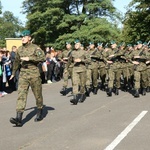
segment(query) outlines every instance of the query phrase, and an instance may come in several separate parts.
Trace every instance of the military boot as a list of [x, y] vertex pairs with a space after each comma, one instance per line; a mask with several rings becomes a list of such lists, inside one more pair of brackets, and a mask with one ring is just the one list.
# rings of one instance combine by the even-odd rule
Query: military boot
[[150, 86], [148, 86], [146, 91], [149, 93], [150, 91]]
[[42, 114], [43, 116], [43, 109], [37, 109], [36, 119], [35, 117], [34, 121], [36, 122], [41, 121], [43, 118]]
[[78, 101], [78, 96], [77, 95], [73, 95], [73, 99], [70, 100], [70, 101], [73, 105], [77, 105]]
[[64, 86], [60, 92], [61, 94], [65, 96], [66, 94], [66, 88]]
[[97, 93], [97, 89], [98, 91], [97, 87], [94, 87], [93, 92], [94, 95], [98, 94]]
[[107, 90], [107, 94], [110, 98], [112, 95], [112, 88], [108, 88]]
[[10, 120], [11, 123], [17, 125], [15, 126], [21, 127], [22, 125], [22, 118], [23, 112], [17, 112], [16, 117], [16, 118], [11, 117]]
[[87, 97], [90, 97], [90, 88], [86, 88], [86, 93], [85, 93]]
[[146, 94], [146, 88], [142, 88], [142, 95], [145, 96]]
[[119, 89], [117, 88], [115, 88], [115, 95], [119, 95]]
[[139, 96], [139, 91], [140, 90], [136, 89], [134, 95], [135, 98], [138, 98]]
[[85, 101], [86, 97], [85, 94], [81, 94], [80, 99], [79, 97], [79, 102], [81, 102], [81, 103]]

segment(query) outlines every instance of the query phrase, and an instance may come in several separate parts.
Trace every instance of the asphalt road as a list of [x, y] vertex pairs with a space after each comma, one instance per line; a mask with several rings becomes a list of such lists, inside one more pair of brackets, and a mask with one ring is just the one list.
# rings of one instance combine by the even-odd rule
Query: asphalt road
[[45, 107], [44, 108], [44, 118], [41, 122], [35, 123], [34, 120], [36, 114], [35, 101], [34, 97], [31, 90], [29, 92], [27, 104], [26, 109], [23, 116], [23, 127], [14, 127], [9, 121], [10, 117], [15, 117], [16, 113], [15, 109], [17, 96], [17, 92], [14, 92], [5, 96], [0, 99], [0, 150], [105, 150], [150, 150], [150, 92], [145, 96], [140, 96], [140, 98], [135, 98], [130, 94], [125, 92], [121, 92], [118, 96], [107, 97], [105, 92], [99, 90], [97, 95], [90, 94], [92, 95], [83, 103], [78, 103], [78, 105], [71, 105], [69, 101], [72, 96], [70, 91], [66, 96], [62, 96], [58, 93], [62, 85], [62, 81], [50, 84], [43, 84], [43, 94]]

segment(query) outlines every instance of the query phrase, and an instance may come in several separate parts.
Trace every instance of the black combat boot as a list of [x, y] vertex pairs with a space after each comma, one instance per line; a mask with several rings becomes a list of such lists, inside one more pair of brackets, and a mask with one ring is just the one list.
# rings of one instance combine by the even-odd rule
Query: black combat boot
[[86, 93], [85, 93], [87, 97], [90, 97], [90, 88], [86, 88]]
[[98, 91], [97, 87], [94, 87], [93, 92], [94, 95], [98, 94], [97, 93], [97, 89]]
[[115, 95], [119, 95], [119, 89], [117, 88], [115, 88]]
[[22, 118], [23, 112], [17, 112], [16, 117], [17, 118], [12, 118], [14, 117], [10, 118], [10, 122], [13, 124], [14, 124], [19, 127], [23, 126], [22, 125]]
[[136, 89], [134, 95], [135, 98], [138, 98], [139, 96], [139, 91], [140, 90]]
[[148, 94], [150, 91], [150, 86], [148, 86], [146, 91], [147, 91]]
[[77, 105], [78, 101], [78, 96], [77, 95], [73, 95], [73, 99], [70, 100], [70, 101], [73, 105]]
[[43, 116], [43, 109], [37, 109], [36, 119], [35, 117], [34, 121], [36, 122], [41, 121], [43, 118], [42, 114]]
[[112, 95], [112, 88], [108, 88], [107, 90], [107, 94], [110, 98]]
[[86, 97], [85, 94], [81, 94], [80, 99], [79, 97], [79, 102], [81, 102], [81, 103], [85, 101]]
[[64, 86], [60, 92], [64, 97], [67, 93], [66, 92], [66, 88]]
[[146, 88], [142, 88], [142, 95], [145, 96], [146, 94]]

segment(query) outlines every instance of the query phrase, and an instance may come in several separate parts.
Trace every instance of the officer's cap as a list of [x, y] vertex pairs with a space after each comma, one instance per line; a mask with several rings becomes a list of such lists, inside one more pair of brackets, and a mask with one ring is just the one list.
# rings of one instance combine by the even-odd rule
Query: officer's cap
[[142, 44], [142, 41], [138, 40], [140, 41], [137, 41], [137, 44]]
[[20, 36], [22, 37], [26, 36], [30, 36], [31, 34], [30, 30], [26, 30], [22, 31], [22, 32]]
[[67, 41], [66, 44], [66, 45], [71, 44], [71, 43]]
[[76, 45], [76, 43], [80, 43], [80, 42], [77, 38], [74, 42]]
[[146, 45], [149, 43], [145, 42], [143, 44], [144, 46], [148, 46]]

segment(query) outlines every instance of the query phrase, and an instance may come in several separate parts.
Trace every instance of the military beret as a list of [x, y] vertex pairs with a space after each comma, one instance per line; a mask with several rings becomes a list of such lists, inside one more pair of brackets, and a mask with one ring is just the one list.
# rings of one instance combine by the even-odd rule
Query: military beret
[[142, 44], [142, 41], [138, 40], [140, 41], [137, 41], [137, 44]]
[[26, 36], [30, 36], [31, 34], [32, 33], [28, 30], [24, 30], [24, 32], [23, 30], [20, 36], [22, 37]]
[[90, 43], [89, 41], [89, 45], [91, 45], [95, 43], [91, 41]]
[[74, 42], [76, 45], [76, 43], [80, 43], [80, 42], [77, 38]]
[[72, 44], [70, 42], [66, 42], [66, 46], [68, 44]]
[[132, 47], [132, 44], [127, 44], [127, 47]]
[[96, 46], [102, 46], [104, 44], [100, 42], [96, 44], [98, 45]]
[[146, 45], [149, 43], [145, 42], [143, 44], [144, 46], [148, 46]]
[[110, 42], [111, 46], [112, 45], [117, 43], [113, 40], [111, 41]]

